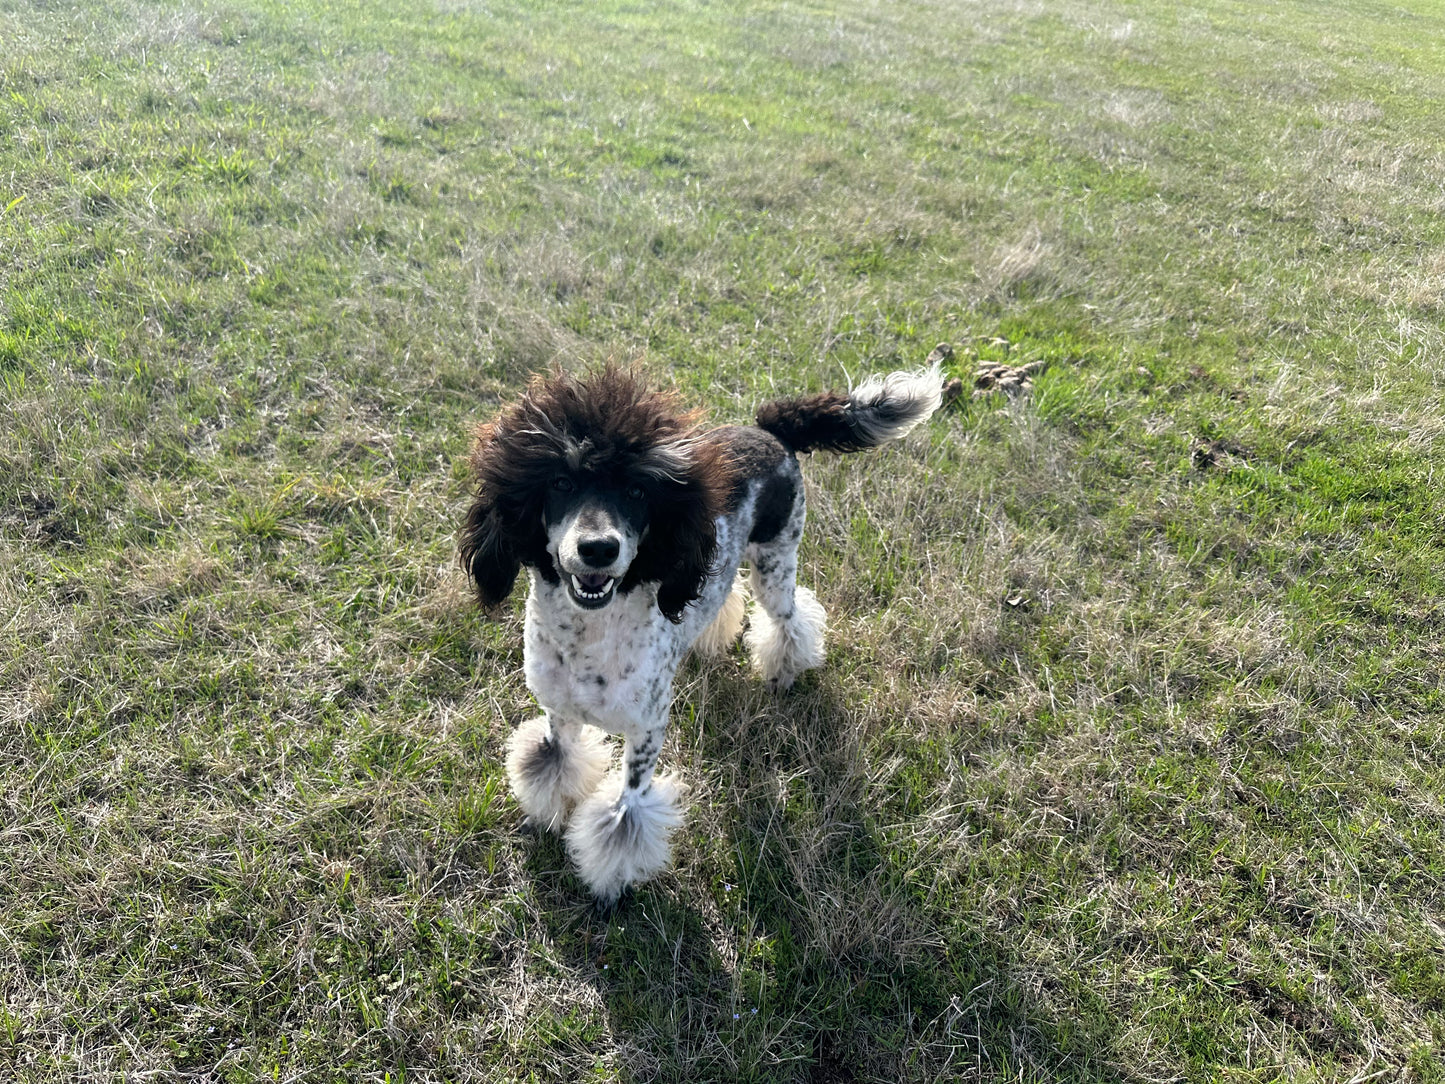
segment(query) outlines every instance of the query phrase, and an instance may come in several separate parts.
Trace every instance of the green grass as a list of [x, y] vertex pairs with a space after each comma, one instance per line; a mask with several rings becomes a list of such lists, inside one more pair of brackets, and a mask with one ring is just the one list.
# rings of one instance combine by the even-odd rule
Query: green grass
[[[310, 3], [0, 3], [0, 1075], [17, 1080], [1445, 1081], [1445, 813], [1442, 390], [1445, 385], [1445, 14], [1427, 3], [945, 4]], [[508, 728], [534, 711], [521, 679], [520, 601], [500, 623], [475, 613], [453, 560], [470, 430], [540, 367], [634, 358], [725, 422], [745, 419], [760, 400], [918, 363], [943, 340], [966, 382], [975, 363], [1047, 361], [1030, 397], [961, 399], [898, 449], [811, 463], [806, 574], [832, 615], [828, 663], [787, 696], [769, 697], [739, 654], [683, 671], [666, 758], [694, 788], [675, 868], [604, 919], [594, 914], [556, 839], [522, 834], [497, 757]]]

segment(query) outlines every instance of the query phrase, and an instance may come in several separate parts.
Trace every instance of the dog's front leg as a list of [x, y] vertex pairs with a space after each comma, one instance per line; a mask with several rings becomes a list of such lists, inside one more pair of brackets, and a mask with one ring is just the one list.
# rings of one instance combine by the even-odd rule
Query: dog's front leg
[[607, 777], [593, 794], [576, 807], [566, 833], [567, 849], [584, 881], [602, 906], [611, 906], [629, 885], [650, 879], [668, 866], [671, 855], [671, 836], [683, 818], [678, 804], [681, 788], [675, 776], [654, 774], [666, 727], [668, 710], [664, 707], [645, 720], [629, 723], [622, 728], [625, 741], [622, 772]]
[[565, 825], [574, 805], [595, 791], [606, 770], [610, 751], [601, 732], [561, 713], [544, 708], [544, 714], [519, 724], [506, 743], [506, 769], [510, 785], [519, 805], [532, 823], [545, 830], [558, 831]]

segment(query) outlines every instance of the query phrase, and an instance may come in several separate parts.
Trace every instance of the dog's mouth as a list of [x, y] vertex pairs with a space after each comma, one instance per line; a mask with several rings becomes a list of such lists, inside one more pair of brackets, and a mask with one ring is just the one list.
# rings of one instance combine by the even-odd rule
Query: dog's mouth
[[586, 609], [596, 609], [606, 605], [611, 599], [616, 583], [614, 578], [605, 574], [569, 574], [567, 582], [570, 596], [575, 603]]

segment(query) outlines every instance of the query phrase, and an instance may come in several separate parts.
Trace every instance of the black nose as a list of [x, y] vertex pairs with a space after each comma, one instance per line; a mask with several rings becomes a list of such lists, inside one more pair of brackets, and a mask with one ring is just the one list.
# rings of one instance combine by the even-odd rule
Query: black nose
[[608, 537], [595, 537], [579, 542], [577, 548], [579, 556], [590, 566], [599, 568], [608, 566], [614, 562], [621, 548], [617, 539]]

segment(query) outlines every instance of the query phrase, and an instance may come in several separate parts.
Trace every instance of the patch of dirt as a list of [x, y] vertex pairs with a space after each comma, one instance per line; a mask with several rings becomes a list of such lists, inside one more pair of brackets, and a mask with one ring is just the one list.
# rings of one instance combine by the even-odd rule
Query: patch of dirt
[[32, 492], [20, 496], [15, 506], [9, 509], [0, 508], [0, 523], [17, 527], [24, 538], [48, 546], [75, 546], [80, 544], [81, 539], [75, 528], [72, 518], [66, 515], [55, 500], [46, 495]]
[[1191, 461], [1195, 470], [1204, 471], [1214, 468], [1226, 468], [1237, 465], [1247, 459], [1247, 449], [1235, 441], [1217, 439], [1199, 442], [1192, 450]]
[[1256, 979], [1247, 979], [1236, 988], [1263, 1016], [1270, 1020], [1282, 1023], [1297, 1032], [1307, 1045], [1314, 1051], [1341, 1057], [1364, 1054], [1358, 1037], [1339, 1025], [1326, 1007], [1298, 1003]]

